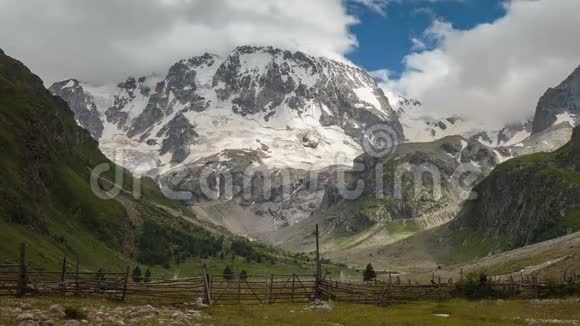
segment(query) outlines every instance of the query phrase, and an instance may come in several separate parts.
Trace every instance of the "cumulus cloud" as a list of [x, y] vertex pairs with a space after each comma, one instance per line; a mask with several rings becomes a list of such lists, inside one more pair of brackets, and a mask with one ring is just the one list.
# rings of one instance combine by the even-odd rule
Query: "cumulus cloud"
[[107, 81], [122, 78], [129, 74], [164, 72], [174, 61], [206, 52], [225, 53], [238, 45], [271, 45], [340, 59], [356, 45], [356, 38], [349, 33], [349, 28], [357, 19], [348, 14], [342, 0], [243, 0], [106, 0], [90, 1], [68, 0], [28, 0], [22, 1], [0, 0], [0, 46], [8, 54], [22, 60], [49, 83], [56, 80], [73, 77], [93, 82]]
[[493, 23], [482, 24], [470, 30], [463, 31], [455, 29], [448, 23], [437, 21], [425, 32], [423, 43], [437, 43], [431, 50], [413, 52], [404, 59], [406, 70], [397, 81], [390, 78], [385, 71], [377, 72], [376, 76], [383, 79], [383, 86], [388, 90], [421, 100], [427, 110], [437, 115], [458, 115], [473, 119], [485, 125], [497, 127], [508, 121], [520, 121], [531, 117], [539, 98], [547, 88], [555, 86], [570, 74], [580, 63], [580, 41], [578, 43], [580, 0], [540, 0], [536, 1], [513, 1], [505, 3], [507, 14]]

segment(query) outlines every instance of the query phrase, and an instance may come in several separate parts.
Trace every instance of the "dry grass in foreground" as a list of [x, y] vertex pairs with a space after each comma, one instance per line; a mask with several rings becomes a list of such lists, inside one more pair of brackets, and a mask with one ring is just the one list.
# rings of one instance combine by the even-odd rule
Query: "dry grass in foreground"
[[[332, 325], [336, 326], [365, 325], [547, 325], [556, 324], [580, 325], [580, 302], [577, 298], [546, 300], [485, 300], [477, 301], [455, 300], [443, 302], [422, 302], [392, 305], [387, 307], [338, 303], [330, 303], [332, 310], [325, 305], [320, 309], [310, 309], [313, 304], [287, 304], [235, 306], [214, 306], [207, 308], [188, 306], [171, 307], [165, 306], [146, 306], [113, 303], [108, 301], [73, 298], [35, 298], [22, 300], [3, 297], [0, 301], [0, 325], [20, 325], [22, 321], [18, 321], [17, 317], [28, 312], [49, 317], [55, 325], [62, 325], [64, 320], [70, 319], [50, 312], [51, 306], [58, 305], [82, 313], [78, 316], [79, 324], [94, 325], [266, 325]], [[114, 322], [102, 316], [114, 316]], [[35, 320], [39, 325], [43, 325], [43, 320]], [[25, 325], [36, 325], [29, 323]]]

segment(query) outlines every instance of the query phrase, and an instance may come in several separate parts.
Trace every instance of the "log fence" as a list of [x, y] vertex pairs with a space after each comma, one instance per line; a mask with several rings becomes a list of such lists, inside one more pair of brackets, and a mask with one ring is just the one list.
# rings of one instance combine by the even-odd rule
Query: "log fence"
[[[254, 275], [245, 277], [235, 276], [227, 280], [221, 275], [212, 277], [205, 267], [202, 275], [196, 277], [168, 280], [160, 279], [148, 279], [147, 281], [133, 282], [129, 274], [129, 267], [122, 273], [80, 272], [78, 258], [72, 271], [67, 271], [67, 258], [63, 259], [62, 269], [58, 271], [35, 271], [28, 268], [25, 259], [26, 255], [25, 246], [20, 246], [20, 264], [0, 264], [0, 296], [12, 296], [23, 297], [27, 296], [96, 297], [119, 301], [129, 301], [133, 303], [177, 304], [200, 300], [209, 305], [241, 305], [254, 304], [258, 305], [288, 303], [305, 303], [318, 299], [352, 303], [384, 305], [414, 301], [441, 301], [455, 297], [483, 295], [478, 290], [491, 290], [500, 298], [506, 297], [517, 298], [544, 298], [552, 295], [553, 283], [540, 280], [538, 274], [521, 276], [517, 280], [512, 276], [505, 278], [490, 278], [481, 288], [465, 281], [462, 270], [460, 271], [459, 282], [454, 283], [452, 278], [443, 279], [433, 273], [429, 284], [420, 284], [416, 281], [402, 280], [400, 275], [393, 277], [390, 273], [386, 281], [375, 280], [371, 282], [352, 282], [332, 280], [330, 276], [319, 273], [304, 275], [293, 274], [285, 275]], [[559, 285], [575, 286], [580, 289], [579, 278], [575, 271], [565, 272]]]

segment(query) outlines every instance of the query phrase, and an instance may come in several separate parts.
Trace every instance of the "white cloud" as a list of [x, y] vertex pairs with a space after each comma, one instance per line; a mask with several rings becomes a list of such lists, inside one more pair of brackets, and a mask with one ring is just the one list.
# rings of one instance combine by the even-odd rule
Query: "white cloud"
[[[376, 13], [377, 13], [384, 16], [386, 13], [386, 9], [389, 2], [392, 2], [388, 0], [352, 0], [353, 3], [361, 5], [368, 8]], [[394, 0], [397, 1], [399, 0]]]
[[426, 45], [424, 41], [418, 38], [413, 37], [411, 38], [412, 46], [411, 50], [415, 51], [416, 50], [424, 50], [426, 47]]
[[49, 83], [55, 80], [74, 77], [95, 82], [122, 78], [129, 74], [147, 73], [154, 71], [165, 71], [175, 61], [205, 52], [224, 53], [239, 45], [270, 45], [307, 51], [313, 54], [339, 58], [356, 46], [356, 39], [349, 31], [349, 27], [357, 20], [347, 13], [343, 0], [243, 0], [106, 0], [90, 1], [68, 0], [0, 0], [0, 45], [6, 53], [23, 61]]
[[470, 30], [462, 31], [454, 29], [447, 23], [436, 21], [426, 33], [424, 42], [437, 41], [434, 50], [411, 53], [405, 59], [406, 70], [399, 80], [387, 80], [382, 84], [387, 88], [421, 100], [427, 110], [444, 115], [463, 115], [491, 126], [498, 126], [508, 121], [517, 121], [531, 117], [539, 98], [547, 88], [555, 86], [571, 73], [580, 63], [580, 41], [578, 43], [580, 0], [540, 0], [536, 1], [514, 1], [506, 3], [507, 15], [492, 23], [480, 25]]

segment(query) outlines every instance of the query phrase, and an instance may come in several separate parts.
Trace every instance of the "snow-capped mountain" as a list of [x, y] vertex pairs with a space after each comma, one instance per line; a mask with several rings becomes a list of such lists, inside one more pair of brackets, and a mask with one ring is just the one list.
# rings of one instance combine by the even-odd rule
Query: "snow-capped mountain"
[[[132, 170], [166, 169], [177, 164], [184, 164], [217, 154], [225, 149], [242, 149], [260, 152], [261, 163], [271, 166], [310, 169], [336, 164], [351, 164], [354, 157], [360, 154], [364, 133], [368, 127], [378, 123], [387, 125], [402, 138], [402, 127], [382, 91], [367, 73], [356, 67], [324, 58], [267, 47], [242, 46], [224, 57], [208, 54], [180, 61], [172, 66], [165, 77], [155, 76], [131, 77], [121, 83], [96, 87], [73, 79], [53, 84], [49, 89], [69, 102], [79, 124], [87, 129], [100, 143], [101, 149], [114, 160], [119, 160], [112, 152], [120, 148], [126, 149], [122, 164]], [[336, 161], [339, 152], [344, 154]]]
[[[96, 86], [74, 80], [67, 80], [53, 84], [49, 90], [68, 101], [78, 123], [99, 140], [101, 150], [110, 158], [135, 173], [145, 173], [158, 178], [159, 182], [170, 190], [188, 192], [190, 196], [181, 199], [184, 203], [196, 205], [199, 215], [239, 233], [265, 232], [298, 222], [319, 209], [328, 180], [337, 174], [332, 172], [352, 165], [355, 158], [363, 153], [363, 143], [369, 139], [365, 132], [378, 125], [389, 130], [395, 143], [403, 139], [403, 131], [397, 116], [382, 91], [368, 74], [357, 67], [324, 58], [267, 47], [237, 47], [226, 57], [207, 54], [176, 62], [165, 76], [131, 77], [120, 83]], [[269, 197], [264, 195], [265, 185], [256, 175], [247, 186], [244, 173], [252, 167], [265, 168], [273, 175]], [[308, 171], [316, 171], [313, 178]]]
[[532, 125], [531, 121], [507, 124], [501, 130], [490, 130], [482, 129], [481, 125], [476, 122], [458, 116], [446, 117], [442, 117], [425, 111], [420, 101], [403, 97], [395, 94], [391, 92], [387, 92], [389, 100], [395, 111], [403, 127], [406, 140], [410, 142], [431, 142], [447, 136], [459, 135], [467, 139], [475, 140], [486, 146], [493, 147], [510, 146], [519, 143], [531, 135], [531, 131]]
[[[469, 147], [474, 157], [494, 157], [492, 166], [512, 157], [541, 150], [553, 150], [568, 141], [571, 128], [554, 124], [533, 136], [531, 121], [507, 125], [499, 130], [484, 130], [475, 122], [459, 117], [439, 117], [426, 112], [419, 101], [383, 92], [369, 74], [356, 67], [324, 58], [267, 47], [237, 47], [226, 56], [206, 54], [177, 62], [163, 75], [130, 77], [119, 83], [95, 86], [72, 79], [53, 84], [49, 90], [68, 101], [78, 123], [99, 140], [101, 150], [113, 160], [136, 173], [146, 173], [155, 177], [171, 191], [185, 191], [191, 195], [180, 200], [196, 207], [198, 215], [238, 233], [254, 234], [272, 231], [304, 220], [323, 208], [329, 183], [334, 185], [338, 169], [346, 169], [362, 154], [367, 131], [378, 125], [392, 131], [393, 141], [430, 142], [449, 136], [462, 136], [466, 143], [482, 144]], [[258, 176], [253, 176], [247, 185], [244, 172], [255, 167], [266, 168], [273, 178], [269, 186]]]

